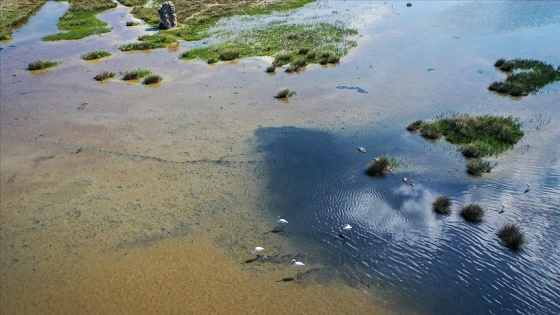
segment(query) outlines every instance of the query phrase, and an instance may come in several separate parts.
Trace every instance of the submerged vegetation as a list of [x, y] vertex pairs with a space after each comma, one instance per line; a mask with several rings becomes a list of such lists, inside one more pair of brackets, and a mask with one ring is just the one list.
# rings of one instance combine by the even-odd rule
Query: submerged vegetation
[[[233, 51], [237, 54], [235, 58], [257, 56], [275, 56], [272, 66], [277, 67], [289, 64], [288, 71], [298, 71], [310, 63], [326, 64], [331, 63], [337, 63], [342, 55], [346, 54], [353, 42], [346, 39], [349, 36], [357, 34], [356, 30], [346, 28], [340, 25], [333, 25], [325, 23], [309, 24], [281, 24], [277, 23], [268, 23], [265, 27], [243, 31], [219, 44], [193, 49], [180, 55], [181, 59], [192, 59], [199, 58], [205, 60], [215, 59], [228, 60], [223, 58], [224, 54]], [[313, 46], [313, 50], [307, 48]]]
[[445, 135], [446, 140], [458, 146], [459, 151], [468, 159], [467, 164], [467, 172], [472, 175], [479, 176], [486, 172], [490, 172], [492, 167], [489, 163], [479, 159], [483, 157], [493, 155], [497, 155], [513, 147], [524, 135], [521, 122], [510, 116], [509, 117], [484, 115], [480, 116], [458, 115], [453, 115], [449, 117], [441, 119], [433, 123], [418, 121], [412, 123], [406, 128], [410, 131], [415, 131], [420, 130], [422, 136], [433, 141]]
[[460, 214], [463, 218], [464, 220], [468, 222], [475, 223], [482, 221], [482, 220], [484, 216], [484, 211], [479, 205], [473, 204], [469, 204], [461, 208]]
[[504, 94], [508, 94], [512, 96], [523, 96], [536, 92], [545, 86], [556, 81], [560, 81], [560, 66], [556, 70], [552, 65], [533, 59], [516, 59], [510, 60], [500, 59], [493, 65], [500, 70], [509, 73], [505, 81], [500, 82], [496, 81], [489, 86], [489, 90]]
[[106, 71], [105, 71], [97, 74], [94, 78], [95, 80], [99, 81], [103, 81], [107, 79], [115, 77], [115, 73]]
[[104, 57], [107, 57], [111, 55], [108, 51], [98, 50], [96, 51], [89, 52], [81, 56], [82, 59], [87, 60], [93, 60], [100, 59]]
[[502, 241], [507, 247], [513, 251], [517, 251], [521, 249], [524, 243], [524, 235], [521, 231], [520, 228], [513, 223], [505, 223], [500, 229], [497, 234]]
[[28, 64], [28, 70], [32, 71], [35, 70], [39, 70], [49, 68], [58, 65], [58, 63], [54, 61], [45, 61], [39, 60]]
[[47, 41], [66, 40], [71, 40], [80, 39], [95, 34], [102, 34], [110, 31], [111, 29], [107, 27], [108, 23], [98, 20], [96, 17], [97, 14], [117, 6], [117, 4], [111, 0], [98, 0], [94, 1], [86, 0], [70, 0], [70, 8], [60, 19], [58, 25], [59, 29], [65, 31], [57, 34], [49, 35], [42, 39]]
[[439, 196], [432, 204], [432, 210], [437, 213], [440, 214], [445, 215], [449, 215], [451, 212], [451, 203], [450, 199], [446, 196]]

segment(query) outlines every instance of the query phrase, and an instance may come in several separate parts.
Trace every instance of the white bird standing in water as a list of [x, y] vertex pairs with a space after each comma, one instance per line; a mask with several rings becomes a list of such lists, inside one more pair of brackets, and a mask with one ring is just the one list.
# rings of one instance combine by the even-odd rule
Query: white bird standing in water
[[504, 212], [506, 207], [504, 203], [501, 203], [501, 211], [500, 209], [499, 213], [503, 213]]
[[343, 227], [343, 231], [347, 232], [351, 232], [352, 230], [352, 226], [349, 224], [347, 224]]
[[258, 246], [256, 247], [255, 247], [253, 251], [252, 252], [252, 253], [257, 255], [257, 257], [259, 257], [261, 252], [265, 249], [263, 248]]
[[525, 191], [523, 192], [525, 193], [529, 192], [531, 187], [531, 184], [527, 183], [527, 186]]
[[298, 276], [300, 273], [300, 267], [305, 265], [305, 264], [299, 261], [296, 261], [296, 259], [292, 259], [292, 264], [293, 266], [298, 268]]
[[277, 220], [278, 224], [282, 227], [283, 230], [286, 223], [287, 225], [288, 223], [288, 221], [284, 219], [280, 218], [279, 214], [278, 216], [277, 214]]

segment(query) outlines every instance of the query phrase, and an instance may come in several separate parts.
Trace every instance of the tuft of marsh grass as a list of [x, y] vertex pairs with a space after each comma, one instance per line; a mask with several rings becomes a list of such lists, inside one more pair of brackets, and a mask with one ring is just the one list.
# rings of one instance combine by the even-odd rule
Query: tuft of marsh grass
[[81, 56], [82, 59], [87, 60], [92, 60], [99, 59], [105, 57], [107, 57], [111, 55], [108, 51], [98, 50], [96, 51], [89, 52]]
[[385, 176], [387, 173], [392, 171], [394, 167], [398, 166], [398, 162], [394, 157], [383, 156], [378, 158], [374, 158], [366, 167], [366, 171], [368, 175], [378, 177]]
[[162, 77], [158, 75], [149, 75], [143, 80], [143, 84], [147, 85], [159, 83], [162, 79]]
[[130, 43], [121, 45], [118, 48], [119, 50], [124, 51], [145, 50], [163, 48], [177, 43], [176, 39], [168, 35], [164, 34], [155, 34], [153, 35], [142, 35], [138, 37], [139, 42]]
[[269, 66], [268, 66], [265, 71], [268, 73], [272, 73], [275, 72], [276, 67], [273, 65]]
[[130, 27], [135, 26], [139, 24], [138, 22], [131, 21], [127, 21], [126, 24], [127, 27]]
[[415, 132], [419, 131], [423, 122], [422, 120], [418, 120], [409, 124], [406, 129], [411, 132]]
[[479, 205], [475, 204], [469, 204], [461, 208], [460, 214], [463, 218], [465, 221], [473, 223], [481, 222], [484, 216], [484, 211]]
[[122, 75], [122, 80], [126, 80], [125, 81], [129, 80], [133, 80], [142, 78], [151, 74], [152, 73], [150, 70], [144, 69], [137, 69], [139, 70], [135, 70], [123, 72], [119, 73]]
[[107, 79], [115, 77], [115, 73], [106, 71], [105, 71], [97, 74], [94, 78], [94, 79], [98, 81], [102, 81]]
[[32, 70], [31, 71], [35, 70], [39, 70], [49, 68], [58, 65], [58, 63], [53, 61], [45, 61], [39, 60], [28, 64], [28, 70]]
[[480, 176], [484, 173], [489, 173], [492, 169], [492, 167], [490, 163], [486, 161], [484, 161], [478, 158], [472, 158], [474, 159], [469, 159], [466, 164], [467, 166], [467, 173], [474, 176]]
[[218, 59], [224, 61], [228, 61], [237, 59], [240, 57], [241, 53], [238, 49], [229, 48], [221, 51], [218, 55]]
[[281, 99], [283, 99], [291, 97], [295, 95], [297, 93], [294, 91], [290, 90], [287, 88], [281, 88], [277, 93], [276, 98]]
[[499, 59], [494, 64], [499, 70], [509, 73], [505, 81], [491, 83], [488, 89], [496, 92], [513, 96], [524, 96], [531, 93], [535, 93], [547, 85], [560, 80], [560, 68], [555, 69], [552, 65], [533, 59], [515, 59], [511, 60]]
[[432, 210], [437, 213], [440, 214], [445, 215], [449, 215], [451, 212], [451, 206], [452, 204], [450, 199], [446, 196], [439, 196], [432, 204]]
[[507, 247], [513, 251], [519, 251], [522, 247], [524, 243], [524, 235], [518, 226], [513, 223], [505, 223], [499, 230], [497, 234], [502, 241]]
[[435, 125], [431, 124], [422, 124], [420, 130], [422, 138], [423, 137], [430, 140], [436, 140], [442, 137], [442, 134]]

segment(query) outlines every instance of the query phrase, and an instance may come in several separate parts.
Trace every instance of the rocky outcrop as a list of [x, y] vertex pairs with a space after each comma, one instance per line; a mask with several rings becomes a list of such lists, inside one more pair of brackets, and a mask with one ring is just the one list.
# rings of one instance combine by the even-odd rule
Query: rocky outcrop
[[175, 9], [174, 5], [171, 1], [167, 1], [162, 4], [162, 5], [158, 12], [160, 19], [161, 22], [159, 28], [162, 29], [168, 29], [177, 27], [177, 18]]

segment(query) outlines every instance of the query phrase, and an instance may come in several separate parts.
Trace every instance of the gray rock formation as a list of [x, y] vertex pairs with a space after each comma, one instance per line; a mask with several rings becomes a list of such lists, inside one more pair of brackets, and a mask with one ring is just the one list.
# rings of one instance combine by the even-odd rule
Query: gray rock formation
[[161, 22], [159, 28], [162, 29], [168, 29], [177, 27], [177, 18], [175, 9], [174, 5], [171, 1], [167, 1], [162, 4], [162, 5], [158, 12], [160, 19]]

